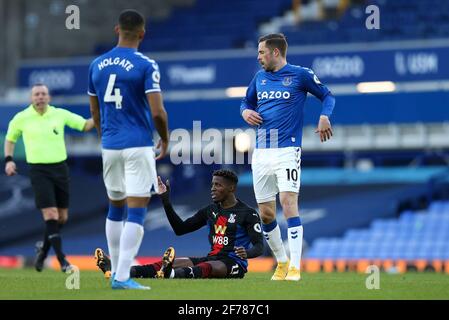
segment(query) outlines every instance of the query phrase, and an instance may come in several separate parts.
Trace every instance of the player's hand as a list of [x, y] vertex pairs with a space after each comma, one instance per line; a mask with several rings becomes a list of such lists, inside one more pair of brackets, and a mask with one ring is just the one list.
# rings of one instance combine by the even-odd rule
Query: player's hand
[[6, 163], [5, 168], [5, 172], [7, 176], [13, 176], [17, 174], [17, 170], [16, 165], [14, 161], [10, 161]]
[[166, 183], [163, 182], [160, 176], [158, 176], [158, 187], [159, 191], [158, 194], [162, 194], [170, 191], [170, 185], [169, 180], [166, 180]]
[[87, 132], [94, 128], [95, 126], [94, 120], [92, 118], [88, 118], [90, 119], [87, 119], [84, 127], [84, 132]]
[[263, 123], [263, 120], [259, 113], [256, 112], [256, 111], [248, 109], [247, 109], [243, 111], [242, 116], [245, 121], [250, 125], [255, 126], [257, 126]]
[[331, 124], [328, 117], [329, 116], [321, 115], [319, 121], [318, 126], [315, 132], [320, 134], [320, 138], [321, 142], [324, 142], [330, 139], [333, 135]]
[[163, 141], [161, 138], [158, 143], [156, 147], [156, 149], [160, 149], [160, 153], [159, 154], [155, 159], [156, 161], [160, 160], [166, 156], [168, 149], [168, 141]]
[[164, 184], [160, 176], [158, 176], [158, 194], [161, 196], [168, 196], [170, 192], [170, 185], [169, 180], [166, 180], [166, 183]]
[[242, 259], [247, 259], [247, 255], [246, 250], [244, 247], [234, 247], [234, 252], [235, 250], [236, 255]]

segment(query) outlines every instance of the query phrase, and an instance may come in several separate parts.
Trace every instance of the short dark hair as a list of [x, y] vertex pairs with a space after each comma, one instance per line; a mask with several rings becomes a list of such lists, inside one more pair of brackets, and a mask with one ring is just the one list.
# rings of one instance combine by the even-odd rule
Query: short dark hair
[[273, 50], [276, 48], [281, 52], [282, 57], [286, 57], [286, 53], [288, 46], [287, 40], [284, 34], [282, 33], [276, 33], [274, 34], [270, 34], [260, 37], [258, 43], [264, 42], [265, 41], [267, 47]]
[[39, 82], [35, 83], [33, 83], [31, 87], [31, 91], [32, 90], [36, 87], [43, 87], [47, 88], [47, 89], [50, 94], [50, 90], [49, 88], [46, 84]]
[[238, 178], [235, 172], [225, 169], [220, 169], [222, 170], [217, 170], [213, 172], [213, 176], [217, 176], [225, 178], [227, 180], [235, 185], [239, 184], [238, 183]]
[[119, 25], [120, 29], [124, 31], [135, 32], [139, 31], [139, 29], [145, 25], [145, 20], [143, 16], [137, 11], [133, 9], [129, 9], [122, 11], [119, 17]]

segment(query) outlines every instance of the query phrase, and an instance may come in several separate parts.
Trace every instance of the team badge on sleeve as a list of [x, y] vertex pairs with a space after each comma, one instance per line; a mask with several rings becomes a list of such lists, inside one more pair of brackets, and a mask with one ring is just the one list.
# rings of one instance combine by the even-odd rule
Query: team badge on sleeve
[[155, 84], [156, 83], [158, 84], [160, 81], [160, 72], [158, 71], [154, 71], [152, 74], [152, 78]]
[[305, 68], [309, 73], [313, 75], [314, 82], [317, 84], [321, 84], [319, 85], [323, 84], [321, 82], [314, 72], [314, 71], [308, 68]]

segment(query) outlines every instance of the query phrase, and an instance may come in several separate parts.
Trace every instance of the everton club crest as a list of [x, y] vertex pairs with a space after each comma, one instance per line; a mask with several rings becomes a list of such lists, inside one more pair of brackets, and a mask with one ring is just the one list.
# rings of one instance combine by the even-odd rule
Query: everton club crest
[[288, 76], [290, 77], [286, 77], [282, 80], [284, 81], [282, 82], [284, 86], [290, 86], [292, 83], [292, 77]]

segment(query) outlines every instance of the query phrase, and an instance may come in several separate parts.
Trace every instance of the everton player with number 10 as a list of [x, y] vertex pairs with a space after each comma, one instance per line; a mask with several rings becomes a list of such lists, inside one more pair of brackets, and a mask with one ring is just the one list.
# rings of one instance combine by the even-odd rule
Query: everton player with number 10
[[[248, 124], [257, 127], [257, 143], [252, 160], [253, 183], [255, 194], [263, 224], [264, 235], [278, 263], [277, 268], [271, 280], [300, 280], [300, 266], [303, 232], [298, 210], [298, 197], [300, 185], [300, 169], [304, 105], [309, 92], [322, 101], [322, 109], [316, 133], [320, 134], [321, 143], [329, 139], [333, 135], [329, 119], [335, 104], [335, 100], [332, 94], [320, 81], [311, 69], [290, 64], [286, 62], [287, 42], [284, 34], [272, 34], [259, 38], [258, 59], [263, 69], [256, 74], [249, 86], [246, 95], [241, 104], [241, 115]], [[288, 224], [288, 240], [290, 252], [290, 260], [287, 256], [276, 220], [276, 196], [278, 192], [283, 212]]]

